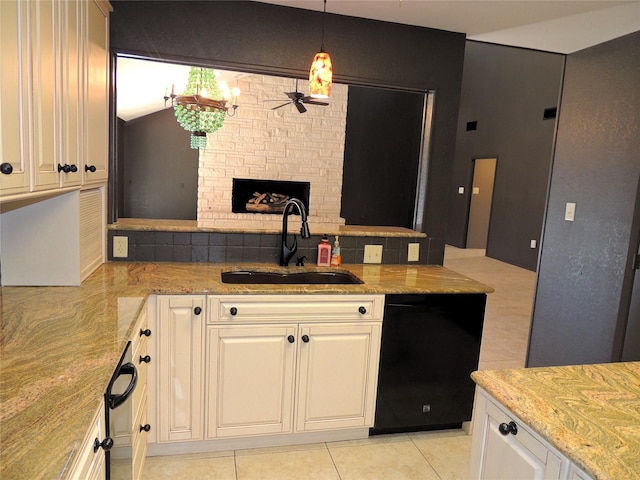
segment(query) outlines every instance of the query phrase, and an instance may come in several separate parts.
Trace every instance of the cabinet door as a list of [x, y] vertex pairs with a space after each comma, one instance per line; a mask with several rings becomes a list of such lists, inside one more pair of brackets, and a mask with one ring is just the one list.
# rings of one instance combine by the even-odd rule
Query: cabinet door
[[157, 311], [158, 316], [157, 335], [158, 354], [157, 371], [158, 406], [157, 415], [158, 430], [158, 442], [193, 440], [200, 440], [203, 436], [203, 398], [202, 394], [203, 382], [203, 341], [205, 296], [194, 296], [159, 296]]
[[76, 0], [60, 1], [60, 37], [61, 67], [59, 76], [61, 101], [58, 110], [60, 153], [59, 164], [74, 166], [76, 171], [61, 174], [61, 187], [80, 185], [82, 178], [82, 158], [81, 153], [83, 108], [84, 104], [82, 96], [82, 70], [85, 65], [82, 54], [84, 40], [83, 36], [84, 26], [85, 2]]
[[208, 438], [291, 432], [295, 351], [297, 342], [295, 325], [212, 327], [208, 327]]
[[85, 124], [86, 130], [86, 141], [85, 164], [87, 168], [83, 166], [84, 184], [102, 182], [108, 178], [108, 141], [109, 83], [109, 56], [108, 52], [109, 20], [106, 2], [88, 1], [87, 6], [87, 24], [88, 36], [87, 53], [86, 102], [87, 120]]
[[68, 478], [72, 480], [96, 480], [106, 478], [106, 467], [104, 450], [101, 447], [94, 451], [94, 441], [100, 442], [104, 440], [106, 431], [104, 421], [105, 415], [104, 406], [101, 406], [98, 411], [91, 426], [88, 431], [82, 444], [79, 449], [78, 456]]
[[28, 192], [30, 187], [29, 167], [28, 102], [28, 85], [27, 77], [29, 70], [28, 60], [29, 42], [27, 15], [30, 6], [24, 2], [10, 1], [0, 1], [0, 46], [0, 115], [0, 162], [4, 167], [11, 168], [12, 172], [0, 173], [0, 195], [8, 195]]
[[320, 324], [300, 325], [300, 332], [297, 413], [296, 431], [304, 431], [373, 426], [380, 341], [380, 324], [357, 324]]
[[[479, 478], [508, 478], [516, 480], [521, 479], [543, 479], [548, 480], [561, 478], [562, 468], [562, 457], [548, 446], [533, 436], [519, 421], [508, 415], [490, 401], [486, 401], [484, 411], [484, 435], [481, 472]], [[513, 421], [517, 428], [517, 433], [502, 434], [499, 430], [500, 424], [508, 424]]]
[[43, 191], [59, 187], [60, 179], [57, 166], [60, 159], [60, 119], [59, 114], [61, 102], [60, 75], [62, 67], [62, 60], [60, 47], [62, 31], [60, 27], [59, 17], [64, 5], [60, 2], [30, 2], [30, 24], [32, 40], [31, 48], [32, 70], [31, 84], [32, 108], [32, 148], [33, 190]]

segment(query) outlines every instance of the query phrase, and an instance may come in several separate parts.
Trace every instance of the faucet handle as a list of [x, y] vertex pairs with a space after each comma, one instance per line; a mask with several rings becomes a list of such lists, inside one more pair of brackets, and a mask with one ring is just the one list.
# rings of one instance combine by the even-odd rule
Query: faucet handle
[[303, 257], [297, 257], [296, 267], [297, 266], [304, 266], [304, 260], [308, 259], [307, 258], [306, 256], [301, 256]]

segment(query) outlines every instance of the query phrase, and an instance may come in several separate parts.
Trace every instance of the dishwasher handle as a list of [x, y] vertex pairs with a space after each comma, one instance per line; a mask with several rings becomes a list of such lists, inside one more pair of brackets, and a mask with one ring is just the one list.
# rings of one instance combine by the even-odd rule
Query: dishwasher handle
[[123, 375], [131, 375], [131, 381], [122, 394], [112, 394], [110, 391], [107, 396], [108, 398], [108, 404], [110, 409], [115, 409], [127, 400], [133, 392], [136, 386], [138, 377], [137, 374], [137, 370], [134, 364], [130, 362], [121, 365], [115, 377], [116, 379]]

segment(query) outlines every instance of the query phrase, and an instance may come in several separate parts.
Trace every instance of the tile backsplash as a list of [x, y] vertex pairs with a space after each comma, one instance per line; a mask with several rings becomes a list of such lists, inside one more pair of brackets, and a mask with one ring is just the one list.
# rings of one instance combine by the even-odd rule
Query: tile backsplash
[[[157, 261], [194, 262], [254, 262], [278, 264], [281, 235], [273, 233], [186, 232], [156, 231], [108, 230], [108, 261]], [[363, 263], [364, 245], [383, 245], [382, 264], [440, 264], [444, 245], [436, 239], [425, 237], [340, 236], [342, 261], [346, 264], [356, 264]], [[296, 257], [307, 256], [306, 264], [315, 265], [317, 258], [317, 246], [323, 234], [315, 234], [309, 239], [298, 239], [298, 252], [289, 264], [294, 266]], [[128, 258], [113, 258], [113, 236], [128, 236]], [[408, 243], [420, 243], [420, 257], [418, 262], [407, 262]], [[288, 240], [290, 244], [293, 238], [290, 234]]]

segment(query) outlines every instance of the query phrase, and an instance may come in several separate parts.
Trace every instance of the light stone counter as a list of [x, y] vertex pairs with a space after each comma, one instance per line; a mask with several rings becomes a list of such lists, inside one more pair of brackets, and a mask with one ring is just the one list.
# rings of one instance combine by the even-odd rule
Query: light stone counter
[[479, 371], [472, 374], [474, 381], [593, 478], [605, 480], [640, 479], [640, 362], [488, 371]]
[[[279, 271], [281, 267], [266, 265], [236, 265], [201, 263], [116, 263], [104, 264], [79, 287], [5, 287], [1, 288], [0, 362], [0, 479], [52, 479], [65, 478], [89, 425], [103, 398], [103, 394], [145, 300], [149, 294], [264, 294], [461, 293], [490, 293], [492, 288], [439, 266], [351, 265], [344, 267], [365, 281], [363, 285], [230, 285], [221, 283], [220, 275], [223, 270], [245, 268]], [[318, 270], [319, 267], [289, 267], [289, 270]]]

